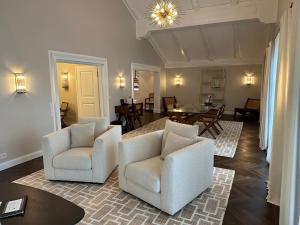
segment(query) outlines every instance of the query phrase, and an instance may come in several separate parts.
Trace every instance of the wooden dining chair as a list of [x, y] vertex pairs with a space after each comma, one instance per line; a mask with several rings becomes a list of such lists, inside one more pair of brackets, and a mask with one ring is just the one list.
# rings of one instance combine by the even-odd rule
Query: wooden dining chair
[[248, 98], [244, 107], [245, 108], [235, 108], [234, 115], [234, 119], [236, 119], [237, 113], [241, 114], [244, 119], [248, 114], [251, 117], [253, 117], [258, 120], [259, 119], [260, 103], [260, 99], [254, 99]]
[[222, 130], [224, 130], [220, 123], [219, 122], [223, 116], [225, 111], [225, 107], [227, 107], [223, 104], [219, 109], [213, 109], [209, 110], [209, 112], [203, 115], [207, 115], [209, 117], [211, 115], [218, 115], [218, 120], [214, 123]]
[[67, 115], [67, 114], [69, 107], [69, 103], [67, 102], [62, 102], [60, 107], [60, 111], [61, 123], [62, 128], [65, 128], [67, 125], [65, 121], [64, 120]]
[[167, 113], [169, 109], [173, 109], [176, 108], [177, 100], [175, 96], [171, 97], [162, 97], [162, 101], [165, 114], [166, 113]]
[[200, 136], [206, 132], [209, 132], [211, 136], [215, 139], [217, 138], [213, 132], [214, 130], [217, 135], [218, 135], [221, 133], [218, 129], [216, 125], [220, 126], [222, 130], [224, 130], [223, 129], [219, 123], [218, 121], [221, 117], [223, 110], [223, 106], [215, 111], [211, 111], [210, 113], [201, 114], [198, 121], [203, 123], [202, 124], [204, 125], [204, 129], [200, 132], [199, 131], [199, 136]]

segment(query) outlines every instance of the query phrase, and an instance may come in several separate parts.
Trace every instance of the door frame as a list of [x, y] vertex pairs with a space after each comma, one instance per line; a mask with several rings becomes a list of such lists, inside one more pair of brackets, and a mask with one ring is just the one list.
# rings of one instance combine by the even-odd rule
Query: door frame
[[109, 95], [108, 72], [108, 66], [107, 59], [98, 57], [70, 53], [48, 50], [49, 64], [49, 69], [51, 89], [51, 101], [50, 105], [51, 109], [51, 114], [53, 121], [53, 131], [61, 129], [60, 108], [60, 104], [58, 84], [57, 63], [64, 63], [77, 64], [90, 65], [97, 66], [99, 72], [101, 70], [98, 77], [99, 96], [99, 100], [100, 112], [101, 116], [107, 117], [110, 122], [109, 105]]
[[133, 81], [135, 74], [135, 70], [139, 70], [152, 72], [155, 74], [154, 83], [154, 113], [161, 113], [161, 68], [156, 66], [149, 65], [136, 63], [131, 63], [131, 90], [132, 98], [134, 95], [133, 85]]

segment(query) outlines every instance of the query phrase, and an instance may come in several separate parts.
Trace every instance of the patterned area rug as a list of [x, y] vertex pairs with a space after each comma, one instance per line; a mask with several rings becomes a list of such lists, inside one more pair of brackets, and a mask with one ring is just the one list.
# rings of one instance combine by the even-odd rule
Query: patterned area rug
[[[220, 123], [224, 130], [220, 132], [222, 133], [221, 134], [217, 136], [216, 143], [216, 148], [215, 155], [220, 156], [233, 158], [235, 154], [239, 138], [242, 130], [243, 124], [242, 122], [228, 121], [220, 121]], [[150, 132], [152, 132], [158, 130], [164, 129], [166, 120], [169, 118], [165, 117], [164, 117], [137, 129], [123, 135], [123, 138], [127, 139], [136, 136]], [[202, 135], [204, 137], [212, 138], [208, 132], [207, 132]], [[204, 124], [199, 124], [201, 131], [204, 127]]]
[[187, 224], [208, 225], [220, 225], [222, 224], [230, 193], [234, 177], [235, 171], [218, 168], [214, 168], [214, 178], [213, 185], [185, 207], [179, 212], [173, 216], [170, 216], [118, 188], [118, 176], [116, 170], [111, 176], [106, 183], [102, 185], [98, 184], [92, 184], [49, 181], [45, 180], [43, 170], [39, 171], [15, 181], [15, 183], [26, 185], [47, 191], [64, 198], [84, 208], [86, 215], [78, 225], [118, 225], [148, 225], [152, 224], [163, 225], [183, 225]]

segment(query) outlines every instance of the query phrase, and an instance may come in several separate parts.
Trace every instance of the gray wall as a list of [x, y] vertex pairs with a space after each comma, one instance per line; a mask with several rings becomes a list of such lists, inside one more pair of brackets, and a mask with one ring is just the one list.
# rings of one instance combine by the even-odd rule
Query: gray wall
[[[243, 107], [248, 97], [253, 98], [260, 98], [261, 79], [262, 73], [262, 66], [256, 65], [250, 65], [248, 66], [229, 66], [223, 67], [226, 71], [226, 78], [225, 97], [226, 111], [232, 112], [235, 107]], [[171, 96], [177, 96], [178, 101], [181, 105], [188, 104], [197, 104], [200, 102], [201, 84], [201, 80], [202, 68], [186, 68], [182, 69], [167, 69], [166, 86], [166, 95]], [[243, 84], [244, 78], [246, 72], [253, 72], [255, 75], [255, 84], [251, 86], [247, 86]], [[183, 86], [177, 88], [174, 84], [174, 79], [176, 74], [181, 74], [183, 81]]]
[[[1, 0], [0, 5], [0, 125], [0, 153], [6, 152], [8, 156], [6, 160], [0, 160], [0, 163], [41, 149], [41, 137], [53, 130], [50, 109], [51, 98], [49, 72], [48, 50], [60, 51], [108, 58], [108, 63], [110, 90], [110, 103], [111, 119], [114, 119], [114, 105], [119, 104], [119, 98], [127, 97], [131, 94], [130, 73], [130, 66], [132, 62], [160, 66], [163, 64], [150, 45], [146, 40], [137, 40], [135, 36], [135, 22], [121, 0], [91, 0], [87, 1], [79, 0], [28, 0], [24, 1], [16, 0]], [[14, 78], [12, 72], [26, 72], [28, 93], [19, 95], [15, 94]], [[116, 84], [116, 78], [119, 72], [123, 72], [126, 79], [126, 87], [120, 90]]]

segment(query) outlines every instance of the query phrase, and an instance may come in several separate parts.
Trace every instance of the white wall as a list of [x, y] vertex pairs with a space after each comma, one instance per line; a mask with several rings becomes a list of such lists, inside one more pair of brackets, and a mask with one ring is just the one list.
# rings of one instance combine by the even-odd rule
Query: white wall
[[[49, 1], [33, 0], [22, 1], [18, 0], [0, 0], [0, 26], [1, 30], [0, 43], [0, 153], [7, 153], [7, 159], [0, 161], [0, 163], [41, 149], [41, 137], [47, 134], [53, 130], [50, 106], [51, 98], [49, 72], [48, 50], [60, 51], [107, 58], [108, 66], [110, 90], [110, 111], [111, 119], [114, 119], [114, 106], [119, 104], [119, 99], [131, 95], [131, 71], [130, 67], [132, 62], [159, 66], [163, 64], [149, 43], [144, 40], [137, 40], [135, 36], [135, 22], [122, 2], [118, 0], [91, 0], [87, 1], [77, 0], [53, 0]], [[24, 71], [27, 79], [28, 94], [15, 95], [14, 90], [14, 80], [12, 72]], [[117, 74], [122, 71], [126, 79], [126, 88], [118, 89]]]
[[[243, 107], [248, 97], [253, 98], [260, 98], [260, 93], [262, 70], [262, 66], [256, 65], [250, 65], [248, 66], [229, 66], [223, 67], [226, 72], [225, 102], [226, 106], [226, 111], [233, 112], [235, 107]], [[180, 105], [190, 104], [200, 104], [201, 80], [202, 68], [185, 68], [183, 69], [167, 69], [166, 84], [166, 96], [176, 96]], [[251, 72], [255, 74], [255, 84], [251, 86], [247, 86], [243, 84], [244, 78], [246, 72]], [[177, 87], [174, 84], [174, 79], [176, 74], [181, 74], [183, 81], [183, 86]]]
[[[146, 98], [148, 98], [150, 93], [154, 93], [154, 81], [155, 75], [151, 72], [143, 71], [139, 71], [138, 73], [138, 77], [140, 86], [140, 90], [138, 91], [134, 91], [134, 99], [139, 103], [143, 103], [144, 105], [145, 99]], [[145, 106], [144, 107], [145, 109]]]

